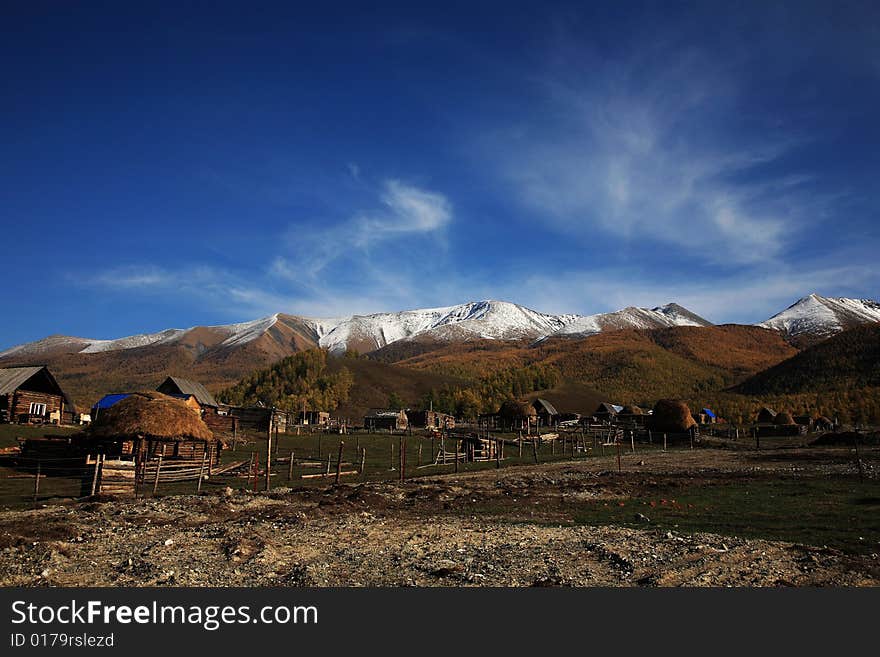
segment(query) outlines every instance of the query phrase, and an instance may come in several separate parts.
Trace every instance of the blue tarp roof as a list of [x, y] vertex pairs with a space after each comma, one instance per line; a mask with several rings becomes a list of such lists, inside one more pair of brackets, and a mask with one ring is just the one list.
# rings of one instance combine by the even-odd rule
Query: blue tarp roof
[[712, 410], [707, 408], [703, 408], [701, 413], [703, 413], [709, 416], [709, 417], [716, 418], [716, 416]]
[[118, 402], [127, 397], [130, 396], [130, 393], [121, 393], [117, 394], [109, 394], [105, 396], [95, 404], [93, 408], [100, 409], [106, 409], [111, 407]]

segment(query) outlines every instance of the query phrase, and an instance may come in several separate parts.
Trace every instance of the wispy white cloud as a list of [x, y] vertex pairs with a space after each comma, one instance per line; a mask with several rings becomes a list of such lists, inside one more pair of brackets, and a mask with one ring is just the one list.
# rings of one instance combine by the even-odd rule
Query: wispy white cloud
[[[74, 282], [92, 287], [143, 295], [170, 295], [189, 298], [202, 306], [244, 318], [254, 314], [282, 312], [313, 316], [333, 316], [391, 310], [418, 304], [433, 292], [425, 274], [438, 274], [432, 268], [437, 258], [416, 261], [387, 256], [383, 251], [386, 247], [394, 254], [401, 248], [400, 240], [426, 240], [426, 246], [413, 249], [412, 244], [404, 244], [402, 252], [436, 253], [444, 248], [443, 230], [453, 221], [452, 204], [445, 195], [394, 179], [388, 179], [376, 190], [374, 207], [353, 212], [347, 218], [305, 231], [299, 226], [288, 231], [286, 239], [279, 239], [278, 250], [265, 267], [235, 272], [224, 267], [197, 265], [174, 268], [145, 265], [129, 265], [78, 278]], [[352, 170], [352, 175], [360, 176], [360, 171]]]
[[514, 196], [535, 218], [557, 231], [588, 243], [600, 234], [629, 241], [671, 246], [691, 252], [701, 260], [751, 264], [778, 255], [791, 228], [811, 222], [823, 199], [809, 193], [806, 177], [771, 173], [773, 165], [804, 143], [805, 137], [776, 130], [750, 128], [737, 74], [713, 64], [697, 50], [677, 51], [656, 43], [612, 64], [582, 48], [570, 46], [554, 52], [553, 65], [535, 81], [540, 97], [529, 121], [494, 128], [481, 142], [480, 156], [510, 187]]
[[[317, 294], [331, 283], [338, 283], [339, 279], [357, 273], [361, 275], [360, 284], [366, 288], [375, 285], [402, 285], [405, 280], [402, 276], [392, 277], [387, 258], [380, 258], [385, 267], [376, 265], [379, 251], [386, 246], [390, 249], [400, 246], [398, 240], [429, 239], [434, 250], [445, 246], [444, 231], [453, 220], [453, 206], [444, 194], [415, 186], [396, 179], [388, 179], [376, 191], [376, 208], [356, 212], [347, 218], [312, 227], [306, 231], [299, 223], [288, 230], [287, 248], [293, 255], [279, 255], [273, 259], [268, 272], [274, 276], [285, 280]], [[406, 267], [395, 258], [392, 268], [400, 271]]]

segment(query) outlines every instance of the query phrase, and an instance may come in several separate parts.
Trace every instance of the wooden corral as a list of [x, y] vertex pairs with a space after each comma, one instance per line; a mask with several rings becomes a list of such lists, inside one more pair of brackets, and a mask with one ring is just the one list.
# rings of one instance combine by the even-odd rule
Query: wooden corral
[[47, 423], [64, 424], [72, 424], [77, 410], [46, 366], [42, 366], [0, 368], [0, 423], [39, 424]]

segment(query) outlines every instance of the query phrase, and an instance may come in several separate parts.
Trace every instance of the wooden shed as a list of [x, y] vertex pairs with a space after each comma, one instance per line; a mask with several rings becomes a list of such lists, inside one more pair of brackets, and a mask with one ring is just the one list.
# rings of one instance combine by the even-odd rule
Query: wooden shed
[[52, 422], [59, 423], [72, 423], [76, 408], [46, 366], [31, 366], [4, 368], [0, 369], [0, 423], [39, 424]]
[[408, 416], [405, 410], [375, 409], [364, 417], [364, 427], [370, 430], [406, 430], [409, 426]]
[[616, 419], [619, 410], [613, 405], [607, 402], [603, 402], [593, 411], [592, 416], [600, 420], [609, 421]]
[[432, 410], [423, 410], [421, 411], [407, 411], [407, 415], [410, 425], [415, 428], [438, 429], [453, 429], [455, 426], [455, 419], [452, 415]]
[[559, 416], [559, 414], [555, 407], [548, 400], [541, 398], [536, 398], [531, 404], [535, 410], [537, 418], [541, 426], [553, 426], [557, 424]]

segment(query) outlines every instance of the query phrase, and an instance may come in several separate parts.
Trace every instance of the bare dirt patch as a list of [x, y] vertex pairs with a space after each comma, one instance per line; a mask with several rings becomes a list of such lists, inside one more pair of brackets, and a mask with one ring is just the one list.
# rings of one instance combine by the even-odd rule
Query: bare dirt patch
[[[269, 494], [238, 492], [107, 503], [95, 502], [0, 514], [0, 584], [8, 586], [166, 586], [729, 586], [856, 586], [880, 584], [880, 546], [871, 519], [857, 530], [866, 536], [845, 536], [844, 549], [826, 545], [827, 540], [766, 540], [778, 530], [765, 511], [793, 504], [792, 486], [840, 486], [842, 523], [861, 510], [869, 518], [880, 495], [876, 480], [858, 481], [849, 449], [749, 452], [702, 450], [626, 455], [621, 473], [610, 458], [411, 479], [405, 483], [346, 484], [335, 488], [278, 489]], [[744, 490], [765, 496], [751, 504], [757, 519], [747, 538], [736, 525], [717, 521], [731, 516], [730, 505], [713, 507], [713, 496]], [[880, 450], [862, 449], [863, 473], [874, 473]], [[827, 513], [827, 498], [797, 508]], [[682, 499], [709, 500], [705, 507], [681, 504]], [[807, 516], [792, 524], [809, 525]], [[719, 531], [700, 531], [704, 524]]]

